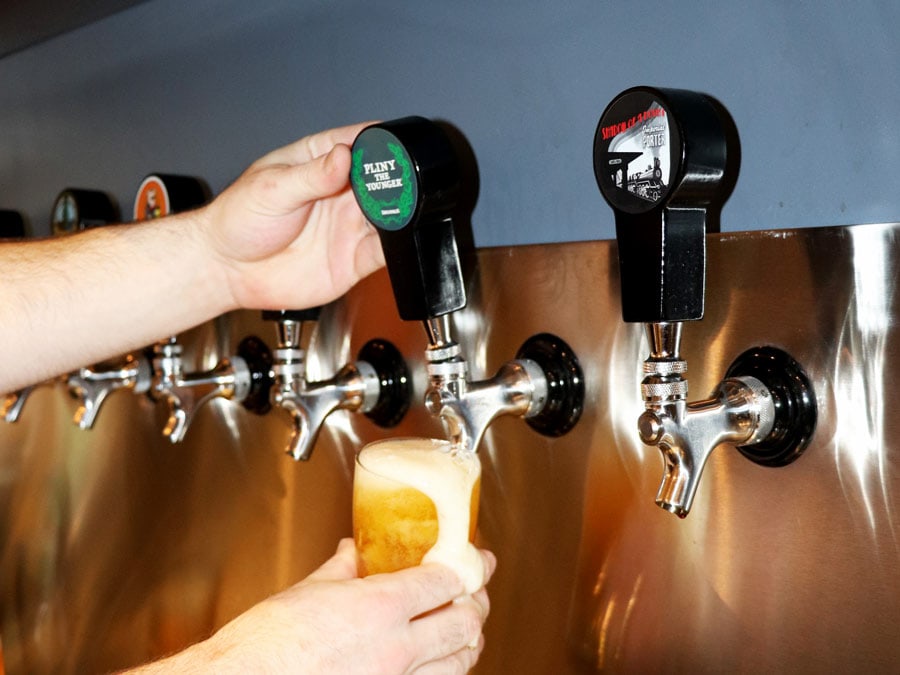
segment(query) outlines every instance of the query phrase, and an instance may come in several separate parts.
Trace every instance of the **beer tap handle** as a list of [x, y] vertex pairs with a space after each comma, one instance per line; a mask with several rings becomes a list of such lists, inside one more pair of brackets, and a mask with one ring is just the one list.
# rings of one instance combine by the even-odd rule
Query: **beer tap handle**
[[58, 195], [52, 209], [51, 228], [53, 236], [67, 234], [91, 228], [120, 222], [119, 211], [109, 196], [101, 191], [85, 189], [67, 188]]
[[454, 220], [459, 206], [460, 176], [458, 159], [448, 135], [437, 123], [421, 117], [408, 117], [369, 126], [358, 135], [353, 145], [350, 179], [352, 190], [365, 216], [377, 229], [384, 251], [388, 272], [400, 317], [405, 320], [426, 321], [465, 307], [466, 297]]
[[[461, 168], [464, 158], [459, 146], [439, 124], [420, 117], [409, 117], [369, 126], [359, 134], [353, 145], [350, 181], [355, 197], [367, 219], [375, 226], [380, 237], [400, 318], [423, 322], [429, 346], [425, 353], [430, 383], [425, 395], [426, 409], [443, 420], [447, 434], [457, 444], [474, 452], [488, 425], [497, 415], [511, 414], [529, 418], [535, 429], [553, 436], [564, 433], [579, 419], [583, 397], [583, 382], [575, 359], [577, 375], [561, 379], [543, 370], [551, 361], [540, 347], [530, 344], [517, 360], [503, 365], [493, 379], [469, 383], [467, 366], [459, 345], [451, 338], [448, 314], [467, 305], [457, 228], [473, 205], [466, 202]], [[567, 391], [558, 398], [559, 390], [548, 396], [548, 387], [556, 386]], [[566, 369], [555, 365], [551, 367], [555, 374]]]
[[735, 124], [723, 105], [706, 94], [683, 90], [636, 87], [623, 92], [610, 103], [601, 117], [594, 139], [594, 171], [600, 190], [615, 214], [621, 285], [623, 319], [627, 322], [660, 323], [699, 319], [703, 317], [706, 261], [705, 234], [719, 230], [720, 211], [736, 183], [740, 159], [740, 145]]
[[20, 212], [14, 210], [0, 209], [0, 239], [20, 239], [25, 238], [26, 234], [25, 220]]
[[773, 347], [756, 348], [739, 357], [708, 399], [688, 403], [687, 363], [680, 357], [681, 322], [700, 319], [704, 312], [706, 259], [705, 232], [718, 230], [720, 212], [737, 179], [740, 151], [736, 127], [724, 107], [713, 98], [697, 92], [639, 87], [622, 92], [603, 112], [594, 140], [594, 169], [601, 192], [615, 212], [624, 321], [644, 323], [650, 347], [641, 388], [645, 409], [637, 424], [642, 442], [659, 447], [665, 468], [656, 503], [683, 518], [688, 514], [704, 467], [711, 452], [722, 443], [734, 444], [749, 460], [769, 466], [780, 466], [795, 460], [808, 445], [816, 423], [816, 400], [809, 380], [792, 357]]

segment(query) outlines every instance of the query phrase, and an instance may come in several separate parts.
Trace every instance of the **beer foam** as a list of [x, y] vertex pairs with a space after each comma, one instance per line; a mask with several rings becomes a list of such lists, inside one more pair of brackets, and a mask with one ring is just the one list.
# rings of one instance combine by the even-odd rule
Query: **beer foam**
[[452, 452], [451, 443], [434, 439], [402, 438], [384, 441], [369, 445], [362, 452], [361, 463], [370, 472], [413, 488], [423, 493], [434, 503], [438, 521], [438, 535], [436, 543], [425, 555], [422, 562], [436, 562], [453, 569], [462, 580], [469, 595], [484, 585], [484, 567], [479, 551], [469, 542], [470, 518], [470, 503], [474, 486], [480, 476], [480, 459], [472, 452]]

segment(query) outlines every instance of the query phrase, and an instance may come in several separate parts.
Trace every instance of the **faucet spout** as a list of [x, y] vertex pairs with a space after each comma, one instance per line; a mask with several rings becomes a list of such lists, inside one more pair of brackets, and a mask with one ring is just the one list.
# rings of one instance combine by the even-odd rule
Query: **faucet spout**
[[291, 434], [286, 452], [296, 460], [309, 460], [319, 429], [310, 422], [309, 412], [297, 396], [286, 395], [278, 399], [277, 404], [290, 416], [291, 424]]

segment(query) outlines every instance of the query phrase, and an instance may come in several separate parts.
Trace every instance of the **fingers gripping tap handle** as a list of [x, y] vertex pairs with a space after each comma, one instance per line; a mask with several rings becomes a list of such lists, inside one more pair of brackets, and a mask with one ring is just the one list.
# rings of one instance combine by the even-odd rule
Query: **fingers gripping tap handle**
[[376, 228], [380, 237], [399, 314], [402, 319], [424, 321], [463, 308], [466, 302], [462, 268], [454, 227], [454, 213], [459, 206], [460, 172], [458, 158], [446, 133], [438, 124], [422, 117], [408, 117], [369, 126], [358, 135], [353, 145], [350, 181], [353, 192], [365, 216]]
[[736, 182], [740, 161], [740, 146], [736, 126], [724, 106], [708, 95], [692, 91], [636, 87], [620, 93], [602, 113], [594, 139], [594, 171], [600, 190], [615, 214], [621, 281], [623, 320], [630, 322], [668, 322], [701, 319], [704, 311], [705, 257], [705, 233], [718, 231], [720, 212]]

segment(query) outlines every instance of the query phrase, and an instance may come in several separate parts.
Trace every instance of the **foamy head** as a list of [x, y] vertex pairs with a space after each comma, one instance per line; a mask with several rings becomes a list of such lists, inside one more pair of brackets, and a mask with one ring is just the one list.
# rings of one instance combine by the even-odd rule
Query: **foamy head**
[[467, 593], [473, 593], [484, 584], [484, 571], [481, 556], [469, 540], [471, 526], [473, 490], [479, 481], [481, 469], [478, 457], [471, 452], [452, 452], [450, 442], [424, 438], [403, 438], [376, 442], [365, 447], [359, 455], [354, 491], [361, 493], [368, 490], [389, 491], [399, 485], [419, 491], [430, 499], [437, 514], [438, 528], [436, 542], [427, 552], [421, 562], [438, 562], [454, 570], [464, 582]]

